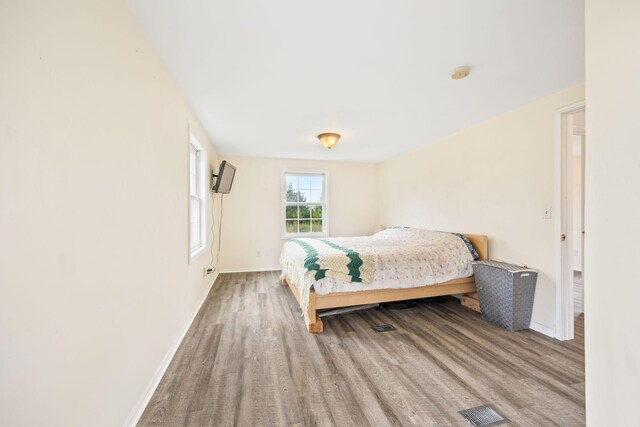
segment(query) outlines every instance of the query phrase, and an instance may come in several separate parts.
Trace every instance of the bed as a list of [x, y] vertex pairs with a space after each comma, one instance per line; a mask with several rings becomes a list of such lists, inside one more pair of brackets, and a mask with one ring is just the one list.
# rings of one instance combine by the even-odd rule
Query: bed
[[293, 239], [286, 242], [283, 247], [280, 260], [283, 284], [287, 284], [300, 305], [308, 331], [312, 333], [321, 333], [324, 329], [323, 323], [318, 314], [318, 310], [421, 298], [472, 293], [476, 291], [471, 264], [474, 259], [488, 259], [488, 239], [485, 235], [461, 234], [399, 227], [384, 230], [371, 236], [344, 238], [306, 239]]

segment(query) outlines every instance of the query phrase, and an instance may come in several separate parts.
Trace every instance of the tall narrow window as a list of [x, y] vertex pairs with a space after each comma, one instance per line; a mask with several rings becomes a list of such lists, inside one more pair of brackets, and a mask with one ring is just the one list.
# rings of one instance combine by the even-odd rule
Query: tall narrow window
[[328, 231], [327, 216], [327, 174], [323, 172], [301, 172], [285, 171], [283, 175], [282, 192], [283, 206], [282, 225], [284, 238], [303, 237], [326, 236]]
[[189, 152], [189, 240], [190, 260], [192, 260], [198, 255], [203, 252], [206, 247], [206, 224], [205, 209], [206, 205], [205, 190], [205, 163], [206, 153], [193, 135], [190, 135]]

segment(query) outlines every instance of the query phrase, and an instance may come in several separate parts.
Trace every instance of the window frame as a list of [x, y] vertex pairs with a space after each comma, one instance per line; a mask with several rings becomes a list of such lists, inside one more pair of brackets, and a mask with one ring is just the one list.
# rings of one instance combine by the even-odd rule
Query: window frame
[[[207, 152], [195, 137], [191, 131], [189, 131], [188, 156], [188, 220], [188, 237], [187, 242], [189, 257], [189, 263], [193, 262], [197, 257], [203, 253], [207, 247], [206, 225], [207, 219], [205, 214], [207, 201], [206, 193], [207, 195], [206, 174], [207, 170], [206, 166]], [[199, 226], [200, 244], [194, 248], [192, 244], [192, 201], [198, 201], [199, 219]], [[192, 182], [191, 178], [192, 174], [192, 150], [195, 150], [195, 188], [192, 188]]]
[[[329, 176], [329, 172], [325, 170], [307, 169], [283, 169], [281, 175], [281, 231], [282, 239], [285, 240], [296, 238], [317, 237], [327, 237], [329, 234], [329, 218], [328, 214], [329, 204], [328, 196]], [[286, 175], [321, 175], [323, 178], [323, 193], [322, 198], [323, 202], [286, 202], [286, 195], [287, 188], [286, 183]], [[286, 206], [306, 206], [309, 205], [322, 206], [322, 210], [323, 232], [306, 232], [288, 233], [286, 230]]]

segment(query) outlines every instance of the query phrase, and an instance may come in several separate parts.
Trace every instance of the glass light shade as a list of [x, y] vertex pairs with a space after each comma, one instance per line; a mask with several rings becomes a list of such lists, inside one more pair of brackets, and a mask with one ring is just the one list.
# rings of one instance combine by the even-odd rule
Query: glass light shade
[[317, 136], [323, 146], [329, 149], [333, 148], [338, 142], [341, 136], [340, 134], [334, 133], [323, 133]]

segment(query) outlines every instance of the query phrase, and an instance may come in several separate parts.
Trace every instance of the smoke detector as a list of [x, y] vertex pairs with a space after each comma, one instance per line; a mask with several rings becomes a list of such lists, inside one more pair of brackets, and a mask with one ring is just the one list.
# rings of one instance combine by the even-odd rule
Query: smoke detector
[[452, 79], [462, 79], [466, 77], [470, 74], [470, 67], [466, 66], [462, 66], [453, 70], [451, 76]]

